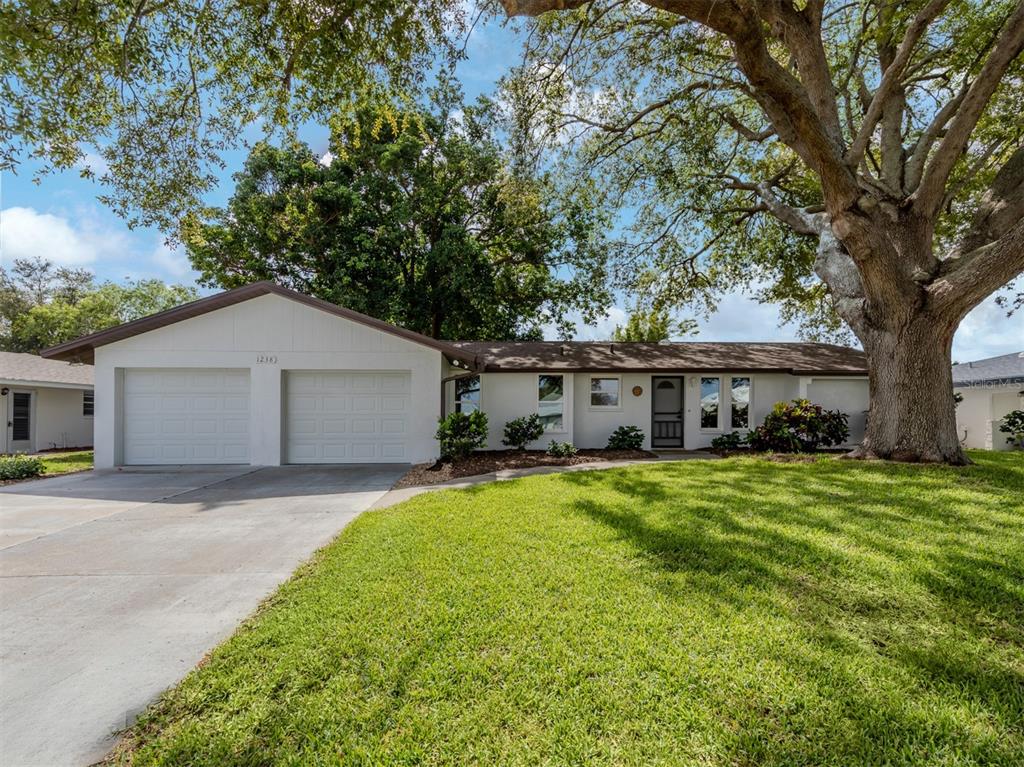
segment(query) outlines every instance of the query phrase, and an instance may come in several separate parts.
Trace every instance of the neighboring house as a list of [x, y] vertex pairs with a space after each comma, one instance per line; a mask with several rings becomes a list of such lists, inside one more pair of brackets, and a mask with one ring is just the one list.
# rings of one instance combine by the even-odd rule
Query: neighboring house
[[1011, 449], [1006, 439], [1009, 435], [999, 431], [1000, 422], [1011, 411], [1024, 409], [1024, 351], [986, 359], [954, 365], [952, 369], [954, 390], [963, 397], [956, 410], [958, 431], [964, 447], [1000, 450]]
[[491, 427], [490, 447], [499, 448], [504, 423], [511, 418], [539, 412], [549, 429], [538, 448], [552, 439], [570, 440], [580, 447], [603, 447], [614, 427], [633, 423], [641, 427], [655, 447], [704, 448], [716, 434], [756, 425], [776, 401], [803, 396], [850, 414], [854, 442], [862, 435], [868, 394], [865, 357], [859, 351], [823, 344], [454, 343], [435, 340], [265, 281], [232, 290], [45, 350], [44, 357], [95, 364], [97, 386], [95, 452], [96, 467], [139, 464], [226, 463], [273, 465], [284, 463], [420, 462], [433, 460], [439, 451], [434, 435], [440, 413], [477, 406], [488, 414]]
[[93, 366], [73, 364], [24, 353], [0, 352], [0, 409], [4, 417], [3, 437], [0, 441], [0, 453], [33, 452], [55, 448], [88, 447], [93, 443]]

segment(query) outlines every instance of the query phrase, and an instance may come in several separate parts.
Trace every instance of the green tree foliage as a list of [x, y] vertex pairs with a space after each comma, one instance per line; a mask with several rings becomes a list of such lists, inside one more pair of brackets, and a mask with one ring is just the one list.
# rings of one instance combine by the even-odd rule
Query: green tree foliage
[[362, 109], [353, 121], [335, 121], [328, 160], [319, 158], [304, 143], [277, 147], [261, 143], [251, 152], [227, 208], [210, 210], [184, 227], [184, 240], [203, 283], [228, 288], [267, 278], [350, 308], [437, 338], [497, 340], [540, 337], [542, 324], [553, 323], [570, 333], [569, 311], [589, 321], [606, 306], [605, 253], [599, 217], [582, 205], [566, 208], [554, 202], [547, 178], [509, 164], [495, 136], [497, 115], [492, 104], [458, 108], [458, 94], [450, 88], [437, 89], [430, 111], [395, 110], [387, 106]]
[[696, 331], [696, 323], [692, 320], [675, 320], [667, 309], [658, 307], [646, 309], [638, 305], [630, 314], [625, 326], [616, 326], [612, 336], [612, 341], [623, 342], [657, 342], [670, 339], [675, 336], [686, 335]]
[[5, 351], [36, 353], [47, 347], [176, 306], [199, 297], [195, 288], [178, 285], [168, 285], [157, 279], [128, 280], [123, 285], [110, 282], [96, 283], [88, 271], [57, 268], [50, 262], [39, 258], [15, 260], [10, 273], [0, 267], [0, 348]]

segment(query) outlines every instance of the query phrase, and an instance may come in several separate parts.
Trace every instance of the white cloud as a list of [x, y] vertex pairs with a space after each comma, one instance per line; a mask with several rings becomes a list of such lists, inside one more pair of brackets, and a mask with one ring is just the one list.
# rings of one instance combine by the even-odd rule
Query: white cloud
[[39, 256], [61, 266], [81, 266], [91, 264], [101, 258], [120, 255], [127, 247], [127, 238], [123, 233], [97, 227], [89, 223], [74, 225], [65, 218], [48, 213], [41, 213], [30, 207], [12, 207], [0, 211], [0, 262], [7, 264], [18, 258], [32, 258]]
[[782, 325], [778, 307], [769, 303], [761, 303], [749, 295], [738, 291], [723, 296], [719, 301], [717, 311], [706, 319], [698, 319], [698, 332], [694, 340], [707, 341], [794, 341], [798, 339], [795, 327]]
[[81, 159], [75, 164], [77, 168], [90, 170], [96, 177], [101, 177], [109, 173], [109, 166], [104, 158], [97, 153], [90, 151], [86, 151]]
[[1006, 317], [1006, 309], [996, 305], [993, 295], [969, 313], [962, 322], [954, 337], [953, 348], [953, 360], [962, 362], [973, 361], [1015, 352], [1024, 351], [1024, 310], [1018, 311], [1011, 317]]
[[160, 242], [154, 250], [151, 259], [155, 266], [164, 274], [160, 276], [168, 276], [179, 281], [184, 278], [194, 279], [196, 275], [185, 253], [179, 249], [170, 247], [166, 242]]

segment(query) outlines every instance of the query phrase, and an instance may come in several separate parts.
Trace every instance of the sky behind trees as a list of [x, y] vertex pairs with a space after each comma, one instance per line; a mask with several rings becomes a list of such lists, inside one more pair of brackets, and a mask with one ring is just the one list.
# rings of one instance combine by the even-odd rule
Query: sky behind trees
[[[125, 223], [96, 199], [100, 187], [70, 171], [44, 177], [38, 185], [32, 180], [36, 166], [26, 161], [17, 174], [3, 173], [0, 179], [0, 263], [8, 266], [13, 259], [39, 255], [61, 265], [90, 268], [99, 279], [150, 278], [192, 284], [196, 276], [183, 249], [168, 249], [161, 234], [153, 229], [130, 230]], [[464, 89], [467, 102], [494, 91], [496, 81], [521, 59], [521, 34], [515, 21], [503, 25], [495, 20], [479, 23], [467, 43], [467, 59], [459, 64], [456, 74]], [[715, 315], [699, 321], [698, 337], [704, 340], [795, 340], [796, 325], [780, 327], [777, 308], [735, 292], [723, 298]], [[965, 318], [954, 340], [953, 360], [968, 361], [1024, 349], [1024, 311], [1008, 319], [991, 297]], [[240, 169], [248, 153], [244, 146], [227, 156], [228, 167], [220, 173], [220, 188], [206, 202], [222, 207], [235, 189], [231, 176]], [[616, 325], [624, 324], [629, 300], [624, 297], [611, 310], [606, 320], [594, 326], [578, 328], [580, 339], [608, 339]], [[326, 152], [328, 136], [326, 127], [310, 126], [299, 136], [318, 152]], [[93, 155], [94, 170], [102, 171], [102, 161]]]

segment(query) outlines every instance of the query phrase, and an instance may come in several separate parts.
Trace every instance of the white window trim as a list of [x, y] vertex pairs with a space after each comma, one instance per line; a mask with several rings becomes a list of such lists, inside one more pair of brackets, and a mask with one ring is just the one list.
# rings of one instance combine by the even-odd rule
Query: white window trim
[[[726, 377], [721, 374], [697, 375], [697, 411], [699, 432], [706, 434], [716, 434], [723, 433], [723, 390], [724, 381]], [[717, 378], [719, 382], [719, 395], [717, 417], [717, 425], [714, 427], [704, 427], [702, 424], [703, 408], [702, 410], [701, 393], [702, 387], [701, 383], [703, 378]]]
[[538, 373], [535, 379], [535, 394], [537, 406], [536, 411], [540, 416], [540, 398], [539, 393], [541, 376], [562, 378], [562, 397], [561, 401], [562, 409], [562, 424], [560, 429], [545, 429], [543, 434], [566, 434], [570, 431], [567, 426], [566, 400], [566, 376], [562, 373]]
[[[754, 388], [755, 384], [753, 375], [729, 375], [729, 430], [737, 432], [748, 432], [752, 430], [754, 394]], [[735, 378], [746, 378], [750, 381], [748, 396], [748, 425], [745, 427], [732, 427], [732, 380]]]
[[[604, 412], [621, 412], [623, 409], [623, 396], [622, 379], [621, 375], [613, 375], [597, 374], [597, 375], [587, 375], [587, 394], [588, 410]], [[618, 381], [618, 405], [593, 405], [591, 402], [591, 396], [592, 392], [591, 388], [593, 379], [613, 379]]]

